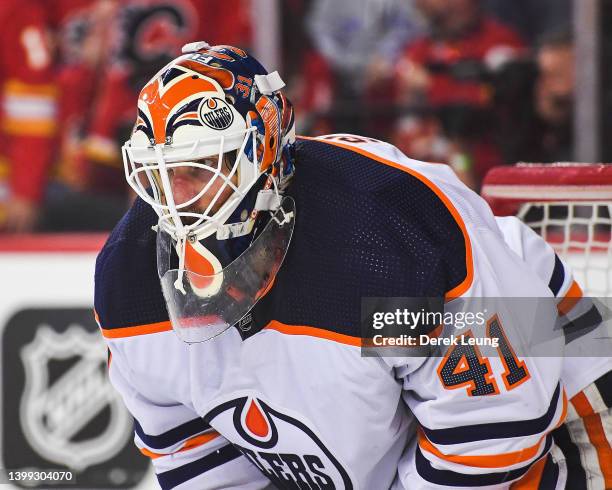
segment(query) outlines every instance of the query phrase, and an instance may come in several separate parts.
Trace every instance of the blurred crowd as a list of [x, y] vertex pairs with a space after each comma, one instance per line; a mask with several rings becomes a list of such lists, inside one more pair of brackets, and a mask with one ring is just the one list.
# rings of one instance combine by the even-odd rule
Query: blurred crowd
[[[550, 162], [573, 159], [574, 44], [571, 27], [571, 0], [278, 0], [281, 22], [282, 72], [297, 110], [299, 133], [313, 135], [339, 131], [362, 134], [390, 141], [412, 158], [450, 164], [466, 183], [476, 190], [489, 167], [521, 161]], [[248, 49], [253, 46], [256, 13], [250, 0], [3, 0], [0, 4], [0, 85], [1, 122], [0, 133], [0, 231], [7, 232], [52, 231], [93, 231], [110, 229], [127, 207], [131, 197], [124, 182], [120, 147], [133, 127], [138, 89], [188, 42], [201, 39], [213, 44], [234, 44]]]

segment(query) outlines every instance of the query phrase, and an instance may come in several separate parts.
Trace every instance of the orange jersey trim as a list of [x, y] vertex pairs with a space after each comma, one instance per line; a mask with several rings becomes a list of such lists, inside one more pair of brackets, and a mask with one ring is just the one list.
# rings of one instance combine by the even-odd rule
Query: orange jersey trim
[[581, 288], [575, 280], [574, 280], [568, 291], [564, 296], [562, 300], [558, 303], [557, 308], [561, 315], [567, 315], [574, 307], [580, 300], [584, 296]]
[[21, 136], [40, 136], [44, 137], [53, 135], [55, 132], [57, 127], [54, 120], [36, 119], [27, 120], [25, 119], [11, 119], [7, 118], [3, 123], [2, 127], [5, 132], [12, 135]]
[[161, 453], [156, 453], [149, 450], [145, 448], [140, 448], [140, 452], [144, 455], [152, 459], [156, 459], [160, 457], [166, 456], [179, 453], [185, 451], [201, 446], [212, 441], [221, 435], [217, 432], [214, 431], [209, 433], [204, 434], [188, 439], [184, 444], [182, 448], [172, 453], [165, 454]]
[[542, 436], [536, 444], [530, 447], [517, 451], [503, 454], [463, 456], [459, 455], [448, 455], [443, 453], [428, 440], [420, 428], [419, 430], [419, 445], [422, 450], [429, 452], [441, 459], [454, 463], [469, 466], [481, 468], [500, 468], [509, 466], [524, 462], [533, 458], [538, 454], [541, 445], [546, 435]]
[[461, 296], [469, 289], [472, 284], [474, 275], [473, 260], [471, 242], [464, 222], [461, 216], [449, 198], [432, 182], [428, 178], [414, 170], [392, 161], [379, 156], [360, 148], [334, 141], [320, 139], [300, 136], [301, 139], [310, 140], [328, 144], [342, 148], [362, 155], [366, 157], [405, 172], [411, 175], [419, 180], [435, 193], [438, 198], [442, 201], [453, 217], [460, 228], [464, 238], [466, 253], [466, 277], [460, 284], [446, 293], [445, 298], [448, 301]]
[[[541, 445], [548, 433], [544, 434], [536, 444], [530, 447], [517, 451], [503, 454], [487, 455], [462, 456], [458, 455], [447, 455], [443, 453], [429, 441], [421, 429], [419, 429], [419, 446], [424, 450], [433, 454], [443, 460], [458, 464], [482, 468], [499, 468], [513, 465], [530, 460], [538, 454]], [[568, 406], [568, 400], [565, 390], [563, 390], [563, 408], [558, 423], [550, 430], [554, 430], [562, 425], [566, 418]], [[522, 478], [527, 478], [531, 470]], [[521, 485], [524, 480], [520, 480]], [[523, 487], [526, 489], [532, 487]]]
[[605, 488], [612, 488], [612, 448], [604, 430], [601, 418], [599, 414], [595, 413], [587, 397], [584, 392], [580, 392], [571, 399], [572, 404], [581, 418], [590, 441], [595, 448], [602, 473], [605, 483]]
[[545, 467], [547, 459], [545, 456], [532, 466], [525, 476], [523, 476], [520, 480], [516, 482], [511, 485], [511, 490], [538, 490], [543, 475], [543, 471]]
[[427, 336], [430, 338], [438, 338], [442, 334], [444, 327], [444, 325], [442, 324], [435, 329], [428, 333]]
[[[374, 346], [372, 339], [368, 339], [336, 333], [332, 331], [310, 326], [301, 326], [284, 324], [274, 320], [264, 327], [264, 330], [273, 330], [286, 335], [297, 335], [313, 337], [353, 346], [358, 347], [370, 347]], [[437, 337], [443, 332], [443, 326], [441, 325], [427, 335], [431, 338]], [[378, 348], [383, 348], [385, 347], [375, 346]], [[391, 348], [392, 346], [387, 346]]]
[[95, 320], [99, 327], [104, 337], [109, 339], [129, 337], [157, 333], [172, 330], [172, 325], [170, 321], [159, 322], [157, 323], [111, 329], [107, 329], [103, 328], [96, 310], [94, 308], [93, 312]]
[[44, 96], [54, 98], [58, 95], [58, 90], [56, 86], [52, 84], [35, 84], [25, 83], [16, 79], [10, 79], [5, 83], [4, 90], [5, 95], [14, 95], [37, 96]]
[[361, 338], [338, 333], [314, 327], [306, 326], [287, 325], [274, 320], [267, 325], [264, 329], [269, 330], [273, 330], [288, 335], [298, 335], [319, 338], [357, 347], [362, 347], [362, 340]]
[[131, 337], [151, 334], [169, 331], [172, 331], [172, 325], [170, 321], [164, 321], [164, 322], [128, 327], [124, 327], [112, 329], [106, 329], [101, 327], [101, 331], [103, 336], [108, 339], [114, 339]]

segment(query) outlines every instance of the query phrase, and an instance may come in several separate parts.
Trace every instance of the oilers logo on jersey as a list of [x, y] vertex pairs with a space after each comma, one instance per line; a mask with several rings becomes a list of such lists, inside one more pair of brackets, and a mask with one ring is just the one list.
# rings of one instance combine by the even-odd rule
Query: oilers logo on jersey
[[232, 399], [219, 405], [208, 413], [205, 418], [251, 461], [255, 466], [279, 488], [295, 488], [304, 489], [319, 488], [324, 489], [341, 488], [349, 490], [354, 489], [354, 483], [347, 470], [328, 447], [315, 433], [310, 424], [300, 417], [273, 408], [259, 397], [250, 395]]

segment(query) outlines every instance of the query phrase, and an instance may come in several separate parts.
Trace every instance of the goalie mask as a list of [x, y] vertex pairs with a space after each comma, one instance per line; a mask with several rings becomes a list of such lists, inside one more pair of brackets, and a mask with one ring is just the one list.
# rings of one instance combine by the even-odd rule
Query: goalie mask
[[158, 213], [158, 271], [173, 327], [182, 339], [188, 342], [204, 341], [216, 336], [240, 320], [269, 289], [287, 251], [295, 221], [294, 202], [281, 194], [293, 173], [294, 116], [291, 105], [280, 91], [284, 85], [277, 72], [269, 74], [255, 59], [242, 50], [231, 46], [211, 46], [202, 42], [184, 46], [182, 55], [161, 69], [142, 90], [138, 102], [138, 116], [131, 138], [122, 148], [127, 182]]

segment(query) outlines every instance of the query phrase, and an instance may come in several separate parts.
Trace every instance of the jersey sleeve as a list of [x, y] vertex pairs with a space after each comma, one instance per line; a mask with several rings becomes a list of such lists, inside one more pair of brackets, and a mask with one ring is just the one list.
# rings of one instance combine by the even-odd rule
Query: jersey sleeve
[[497, 224], [503, 235], [505, 243], [529, 265], [548, 286], [553, 295], [558, 298], [570, 297], [570, 291], [572, 296], [581, 295], [581, 290], [574, 278], [571, 270], [566, 263], [560, 259], [551, 246], [534, 231], [516, 217], [495, 217]]
[[562, 377], [569, 397], [571, 398], [612, 369], [612, 359], [599, 340], [611, 335], [601, 330], [608, 329], [607, 322], [602, 321], [604, 317], [594, 299], [584, 295], [582, 289], [574, 277], [570, 266], [556, 254], [552, 247], [535, 232], [516, 217], [497, 217], [496, 221], [504, 236], [504, 240], [539, 276], [548, 286], [557, 299], [557, 308], [559, 313], [558, 326], [564, 333], [566, 342], [566, 349]]
[[[543, 488], [554, 488], [559, 469], [550, 454], [554, 447], [553, 431], [566, 419], [568, 401], [563, 384], [559, 381], [562, 361], [525, 355], [525, 351], [514, 348], [527, 333], [522, 321], [529, 316], [513, 309], [512, 303], [487, 299], [486, 325], [469, 327], [444, 327], [440, 340], [450, 342], [442, 345], [442, 351], [435, 351], [418, 366], [410, 360], [395, 369], [403, 384], [403, 398], [418, 420], [419, 428], [399, 466], [400, 477], [406, 488], [427, 489], [472, 488], [509, 489], [523, 481], [538, 481], [543, 474], [549, 479]], [[528, 270], [510, 251], [503, 248], [503, 240], [495, 228], [495, 222], [482, 212], [477, 220], [466, 213], [467, 205], [454, 198], [450, 187], [447, 191], [465, 217], [474, 257], [474, 283], [459, 302], [446, 302], [445, 311], [476, 312], [469, 306], [472, 299], [477, 305], [480, 297], [506, 297], [513, 286], [533, 287], [534, 293], [547, 294], [545, 283], [526, 285], [527, 281], [537, 281], [536, 274], [527, 274]], [[498, 339], [499, 345], [471, 345], [465, 340], [486, 338]], [[554, 322], [554, 307], [550, 304], [540, 319]], [[555, 346], [562, 350], [562, 339], [555, 339]], [[524, 275], [511, 276], [515, 267]], [[479, 202], [474, 195], [474, 216]], [[526, 310], [537, 310], [529, 306]]]
[[557, 299], [557, 307], [560, 317], [560, 322], [568, 344], [572, 343], [601, 324], [602, 317], [591, 298], [585, 297], [581, 287], [575, 279], [569, 265], [557, 255], [551, 246], [534, 231], [515, 217], [503, 217], [496, 220], [506, 242], [514, 252], [518, 254], [538, 275], [548, 286], [551, 292]]
[[[513, 389], [495, 381], [504, 370], [502, 357], [482, 357], [477, 349], [474, 357], [466, 351], [453, 367], [453, 357], [429, 357], [417, 371], [404, 372], [402, 368], [396, 370], [403, 383], [405, 400], [419, 422], [419, 427], [399, 465], [399, 477], [406, 487], [417, 489], [481, 488], [492, 489], [510, 489], [514, 483], [530, 479], [532, 475], [541, 473], [543, 465], [551, 475], [560, 470], [550, 458], [550, 451], [554, 446], [553, 431], [561, 425], [566, 418], [568, 401], [562, 384], [558, 383], [551, 394], [542, 382], [541, 365], [519, 358], [517, 364], [525, 377]], [[472, 394], [488, 385], [493, 390], [487, 395]], [[553, 485], [533, 488], [555, 488], [556, 478]]]

